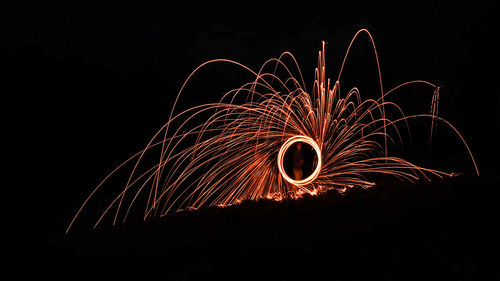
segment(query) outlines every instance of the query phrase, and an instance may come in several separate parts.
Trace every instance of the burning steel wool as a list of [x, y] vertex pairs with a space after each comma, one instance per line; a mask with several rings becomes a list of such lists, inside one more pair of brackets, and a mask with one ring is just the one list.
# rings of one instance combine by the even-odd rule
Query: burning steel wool
[[[410, 119], [420, 118], [429, 119], [431, 126], [431, 136], [437, 122], [443, 123], [457, 134], [466, 149], [478, 174], [478, 169], [473, 156], [464, 138], [449, 122], [438, 116], [439, 86], [420, 80], [406, 82], [386, 92], [383, 87], [377, 52], [369, 31], [362, 29], [355, 34], [348, 47], [337, 79], [333, 82], [325, 76], [325, 42], [319, 54], [312, 91], [307, 91], [298, 63], [290, 52], [285, 52], [278, 58], [267, 60], [257, 72], [237, 62], [225, 59], [207, 61], [194, 70], [187, 78], [177, 96], [167, 123], [159, 129], [144, 148], [117, 167], [90, 193], [68, 226], [69, 230], [88, 202], [112, 176], [129, 165], [131, 171], [122, 188], [109, 203], [97, 220], [95, 227], [108, 215], [113, 216], [113, 225], [119, 220], [126, 221], [134, 205], [145, 205], [143, 220], [157, 216], [164, 216], [176, 211], [211, 206], [227, 206], [239, 203], [245, 200], [299, 198], [306, 194], [315, 194], [334, 189], [341, 192], [354, 187], [368, 188], [374, 185], [369, 175], [386, 174], [402, 180], [413, 181], [435, 177], [448, 177], [454, 174], [419, 166], [401, 158], [389, 154], [388, 146], [401, 139], [400, 130]], [[228, 92], [216, 103], [199, 105], [175, 114], [175, 107], [186, 85], [195, 73], [207, 65], [220, 62], [233, 64], [253, 74], [254, 80]], [[377, 65], [380, 96], [376, 99], [363, 99], [356, 87], [343, 94], [340, 90], [342, 72], [352, 45], [360, 34], [366, 34], [370, 39]], [[401, 107], [388, 99], [399, 89], [414, 84], [428, 85], [432, 96], [430, 114], [405, 115]], [[311, 167], [307, 173], [303, 168], [304, 162], [302, 154], [309, 148]], [[283, 62], [285, 58], [295, 62], [291, 67]], [[156, 162], [145, 160], [152, 155]], [[284, 77], [278, 75], [278, 70], [285, 73]]]

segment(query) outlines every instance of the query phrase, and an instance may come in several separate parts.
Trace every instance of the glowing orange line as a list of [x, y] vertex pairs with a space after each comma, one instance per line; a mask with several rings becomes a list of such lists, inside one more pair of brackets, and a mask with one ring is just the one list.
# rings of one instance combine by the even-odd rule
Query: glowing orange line
[[[307, 136], [294, 136], [286, 141], [281, 147], [278, 153], [277, 162], [280, 173], [283, 178], [290, 183], [294, 185], [305, 185], [310, 183], [314, 181], [318, 176], [320, 172], [322, 164], [322, 160], [321, 150], [317, 143], [311, 138]], [[316, 153], [318, 158], [318, 162], [314, 171], [307, 178], [300, 180], [294, 180], [289, 177], [284, 170], [283, 164], [284, 156], [286, 152], [290, 146], [298, 142], [303, 142], [309, 144], [314, 149]]]

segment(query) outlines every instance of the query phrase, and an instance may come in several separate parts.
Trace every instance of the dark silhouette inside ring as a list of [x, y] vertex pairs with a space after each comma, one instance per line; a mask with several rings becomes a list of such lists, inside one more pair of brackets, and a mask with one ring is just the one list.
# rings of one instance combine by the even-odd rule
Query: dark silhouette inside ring
[[312, 146], [306, 143], [302, 142], [297, 142], [290, 146], [285, 153], [283, 163], [286, 174], [293, 180], [301, 180], [306, 178], [311, 175], [316, 167], [317, 163], [317, 156]]

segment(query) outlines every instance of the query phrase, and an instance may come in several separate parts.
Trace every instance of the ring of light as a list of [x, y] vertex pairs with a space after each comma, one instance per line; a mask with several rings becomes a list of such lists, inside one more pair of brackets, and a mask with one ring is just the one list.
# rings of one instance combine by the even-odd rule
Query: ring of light
[[[316, 142], [311, 138], [307, 136], [294, 136], [286, 141], [281, 147], [278, 154], [277, 160], [278, 164], [278, 168], [283, 178], [288, 182], [294, 185], [304, 185], [312, 182], [316, 179], [320, 172], [322, 163], [321, 158], [322, 160], [320, 148]], [[283, 165], [284, 157], [286, 152], [290, 146], [298, 142], [303, 142], [312, 146], [316, 153], [318, 158], [318, 162], [316, 167], [314, 171], [307, 178], [300, 180], [295, 180], [289, 177], [286, 173]]]

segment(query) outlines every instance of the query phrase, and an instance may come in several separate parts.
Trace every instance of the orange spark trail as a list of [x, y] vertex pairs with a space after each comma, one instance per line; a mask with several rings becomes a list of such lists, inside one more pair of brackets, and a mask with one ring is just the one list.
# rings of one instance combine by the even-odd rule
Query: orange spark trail
[[[479, 171], [472, 153], [465, 139], [453, 125], [438, 115], [439, 87], [422, 79], [405, 82], [385, 92], [383, 87], [379, 59], [373, 38], [368, 30], [362, 29], [355, 34], [346, 51], [337, 80], [333, 83], [326, 75], [325, 42], [319, 54], [312, 91], [308, 93], [298, 62], [290, 52], [285, 52], [278, 58], [267, 60], [259, 70], [255, 71], [240, 63], [226, 59], [217, 59], [205, 62], [194, 70], [184, 82], [175, 100], [167, 122], [158, 130], [144, 148], [112, 171], [89, 195], [77, 211], [65, 232], [68, 232], [87, 204], [121, 168], [130, 165], [131, 171], [122, 188], [102, 211], [94, 227], [100, 224], [105, 217], [113, 213], [113, 225], [122, 214], [124, 222], [133, 208], [145, 196], [144, 220], [157, 216], [164, 216], [177, 211], [212, 206], [226, 207], [247, 200], [270, 199], [280, 201], [287, 198], [297, 199], [306, 194], [316, 195], [331, 189], [343, 192], [351, 188], [369, 188], [376, 184], [368, 179], [373, 174], [391, 175], [399, 179], [412, 182], [423, 179], [429, 180], [435, 177], [448, 177], [454, 174], [416, 165], [395, 155], [389, 155], [388, 146], [401, 139], [401, 124], [407, 124], [410, 119], [431, 119], [430, 142], [438, 122], [443, 123], [455, 132], [468, 152], [477, 175]], [[187, 84], [205, 66], [214, 63], [229, 63], [253, 75], [254, 79], [224, 94], [217, 103], [199, 105], [175, 114], [177, 103]], [[363, 99], [359, 90], [355, 87], [343, 94], [340, 90], [342, 72], [348, 59], [351, 48], [362, 33], [368, 34], [376, 60], [380, 94], [379, 99]], [[416, 84], [423, 84], [433, 88], [430, 113], [406, 116], [401, 106], [388, 100], [390, 94], [395, 95], [401, 87], [407, 87]], [[288, 149], [297, 142], [312, 146], [316, 161], [311, 174], [301, 179], [291, 178], [284, 169], [284, 157]], [[155, 154], [158, 163], [145, 163], [147, 154]], [[294, 64], [290, 66], [283, 61], [289, 57]]]

